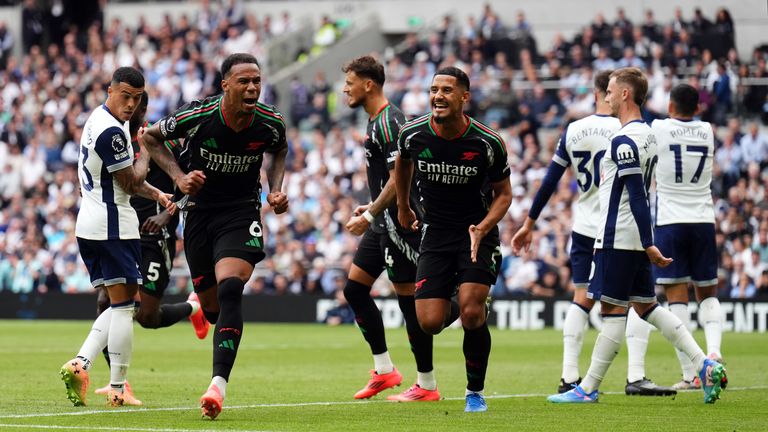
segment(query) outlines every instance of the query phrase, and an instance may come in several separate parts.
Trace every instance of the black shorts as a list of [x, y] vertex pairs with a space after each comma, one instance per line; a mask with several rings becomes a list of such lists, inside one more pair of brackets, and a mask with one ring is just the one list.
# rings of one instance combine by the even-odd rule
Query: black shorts
[[478, 249], [476, 263], [471, 261], [470, 250], [471, 244], [468, 230], [440, 230], [427, 226], [424, 230], [417, 269], [416, 286], [416, 299], [433, 298], [450, 299], [455, 292], [456, 287], [464, 283], [479, 283], [490, 287], [496, 282], [502, 259], [498, 231], [496, 227], [482, 239]]
[[386, 268], [388, 279], [394, 283], [413, 283], [416, 279], [416, 269], [419, 253], [418, 253], [421, 234], [417, 232], [408, 232], [390, 231], [386, 233], [376, 233], [369, 229], [364, 234], [359, 244], [353, 260], [354, 264], [375, 278]]
[[175, 256], [176, 239], [173, 237], [167, 239], [147, 237], [142, 237], [141, 242], [141, 253], [142, 257], [141, 270], [144, 283], [140, 286], [140, 290], [145, 293], [156, 298], [162, 298], [169, 283], [169, 278]]
[[216, 285], [215, 264], [223, 258], [233, 257], [242, 259], [253, 265], [261, 261], [265, 256], [262, 224], [260, 218], [260, 211], [254, 203], [233, 207], [209, 209], [196, 209], [187, 212], [185, 220], [184, 235], [184, 248], [195, 292], [200, 292]]

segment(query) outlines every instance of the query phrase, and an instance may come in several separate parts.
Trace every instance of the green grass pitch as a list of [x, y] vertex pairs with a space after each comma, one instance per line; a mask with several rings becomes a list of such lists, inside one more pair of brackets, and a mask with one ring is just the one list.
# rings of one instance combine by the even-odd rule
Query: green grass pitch
[[[58, 374], [59, 366], [73, 357], [91, 327], [88, 321], [0, 321], [0, 409], [0, 430], [17, 431], [51, 430], [106, 431], [390, 431], [665, 431], [768, 431], [768, 335], [724, 333], [723, 348], [731, 383], [716, 405], [704, 405], [701, 392], [684, 392], [673, 398], [645, 398], [623, 396], [626, 370], [626, 347], [622, 349], [601, 388], [602, 394], [598, 405], [551, 405], [544, 398], [555, 390], [561, 369], [561, 334], [557, 331], [493, 331], [493, 345], [486, 384], [489, 412], [465, 414], [463, 396], [465, 383], [461, 330], [449, 329], [435, 338], [435, 370], [443, 401], [405, 404], [385, 401], [386, 395], [406, 389], [415, 379], [415, 366], [402, 328], [386, 331], [392, 358], [404, 376], [403, 385], [366, 401], [354, 401], [351, 395], [365, 384], [372, 361], [368, 348], [356, 327], [347, 326], [247, 324], [221, 416], [215, 421], [201, 419], [197, 402], [210, 380], [211, 338], [197, 341], [188, 322], [161, 330], [145, 330], [136, 325], [134, 356], [128, 377], [137, 396], [145, 405], [140, 408], [106, 408], [103, 397], [91, 392], [109, 381], [104, 359], [96, 358], [86, 407], [71, 407]], [[658, 332], [652, 332], [647, 361], [647, 374], [658, 383], [670, 385], [679, 379], [679, 368], [674, 351]], [[584, 375], [596, 334], [593, 329], [587, 335], [581, 361]], [[696, 332], [697, 341], [703, 342], [703, 333]]]

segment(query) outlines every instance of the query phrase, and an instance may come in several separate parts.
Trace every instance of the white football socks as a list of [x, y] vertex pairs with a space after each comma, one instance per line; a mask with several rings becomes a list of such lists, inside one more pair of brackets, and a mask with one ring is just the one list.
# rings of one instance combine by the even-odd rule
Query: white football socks
[[133, 321], [134, 305], [132, 301], [130, 303], [115, 307], [111, 307], [112, 313], [112, 317], [109, 329], [108, 342], [110, 361], [111, 366], [110, 371], [110, 383], [114, 386], [121, 386], [124, 384], [132, 356], [133, 340]]
[[422, 389], [429, 390], [436, 390], [437, 387], [435, 375], [434, 376], [434, 370], [427, 372], [417, 372], [417, 383]]
[[650, 324], [641, 318], [632, 307], [628, 312], [626, 331], [625, 331], [628, 353], [627, 382], [633, 382], [641, 380], [645, 377], [645, 358], [647, 350], [650, 333], [652, 329]]
[[[676, 353], [681, 367], [683, 380], [690, 382], [695, 378], [696, 372], [693, 365], [687, 355], [679, 349], [675, 348]], [[670, 312], [676, 316], [683, 324], [684, 328], [689, 328], [690, 320], [690, 313], [687, 304], [679, 303], [671, 303], [669, 307]]]
[[377, 374], [385, 374], [390, 373], [394, 370], [394, 366], [389, 355], [388, 350], [383, 353], [379, 354], [373, 354], [374, 364], [374, 368]]
[[706, 357], [704, 353], [697, 344], [690, 332], [676, 316], [666, 309], [658, 305], [651, 313], [647, 315], [646, 320], [660, 330], [666, 339], [670, 341], [676, 348], [684, 352], [692, 362], [696, 371], [701, 370]]
[[573, 302], [568, 309], [563, 324], [563, 354], [562, 373], [561, 378], [567, 383], [575, 382], [580, 376], [579, 369], [579, 358], [583, 343], [584, 334], [589, 320], [589, 315], [581, 307]]
[[624, 336], [627, 318], [624, 316], [608, 316], [603, 318], [602, 328], [596, 340], [592, 355], [590, 367], [580, 386], [588, 394], [596, 390], [599, 386], [612, 362], [618, 353]]
[[92, 364], [92, 360], [102, 351], [107, 344], [112, 314], [112, 308], [108, 308], [100, 314], [94, 322], [91, 330], [80, 349], [77, 356], [83, 360], [85, 370], [89, 370]]
[[699, 304], [698, 318], [701, 325], [704, 329], [707, 347], [707, 354], [714, 354], [719, 360], [722, 356], [721, 353], [722, 327], [722, 313], [719, 300], [715, 297], [708, 297]]
[[216, 376], [212, 378], [211, 385], [216, 385], [219, 390], [222, 397], [223, 398], [224, 398], [226, 394], [227, 380], [220, 376]]
[[189, 316], [191, 316], [197, 313], [200, 308], [200, 303], [195, 301], [191, 301], [187, 300], [186, 302], [190, 304], [192, 308], [192, 311]]

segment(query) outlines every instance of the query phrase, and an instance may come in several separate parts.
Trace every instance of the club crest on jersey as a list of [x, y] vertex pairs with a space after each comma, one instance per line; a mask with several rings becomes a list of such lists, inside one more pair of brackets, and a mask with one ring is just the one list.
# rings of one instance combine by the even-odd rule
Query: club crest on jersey
[[475, 152], [469, 151], [471, 152], [463, 152], [462, 156], [460, 160], [465, 161], [470, 161], [474, 159], [475, 157], [479, 155], [479, 152]]
[[618, 164], [622, 165], [626, 164], [635, 163], [636, 161], [635, 154], [631, 146], [627, 144], [622, 144], [618, 146], [616, 151], [617, 159]]

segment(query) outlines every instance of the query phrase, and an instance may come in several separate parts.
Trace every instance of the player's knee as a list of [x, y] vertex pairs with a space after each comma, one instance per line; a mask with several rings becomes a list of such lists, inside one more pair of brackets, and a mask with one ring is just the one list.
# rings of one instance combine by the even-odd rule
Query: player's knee
[[433, 310], [426, 313], [423, 311], [417, 315], [418, 321], [420, 326], [425, 333], [431, 335], [436, 335], [440, 333], [445, 326], [445, 319], [440, 312], [441, 311]]
[[217, 296], [220, 303], [229, 302], [236, 302], [241, 301], [244, 284], [242, 280], [236, 277], [232, 277], [223, 280], [218, 285], [218, 291]]
[[356, 300], [365, 299], [370, 297], [370, 293], [371, 287], [359, 282], [349, 279], [348, 279], [345, 285], [343, 292], [346, 299], [351, 304], [355, 303]]
[[464, 328], [473, 329], [480, 327], [485, 322], [486, 316], [485, 303], [476, 304], [472, 304], [466, 304], [461, 306], [461, 321]]
[[444, 320], [434, 319], [425, 319], [419, 321], [420, 327], [426, 334], [431, 335], [437, 335], [443, 330], [444, 326]]

